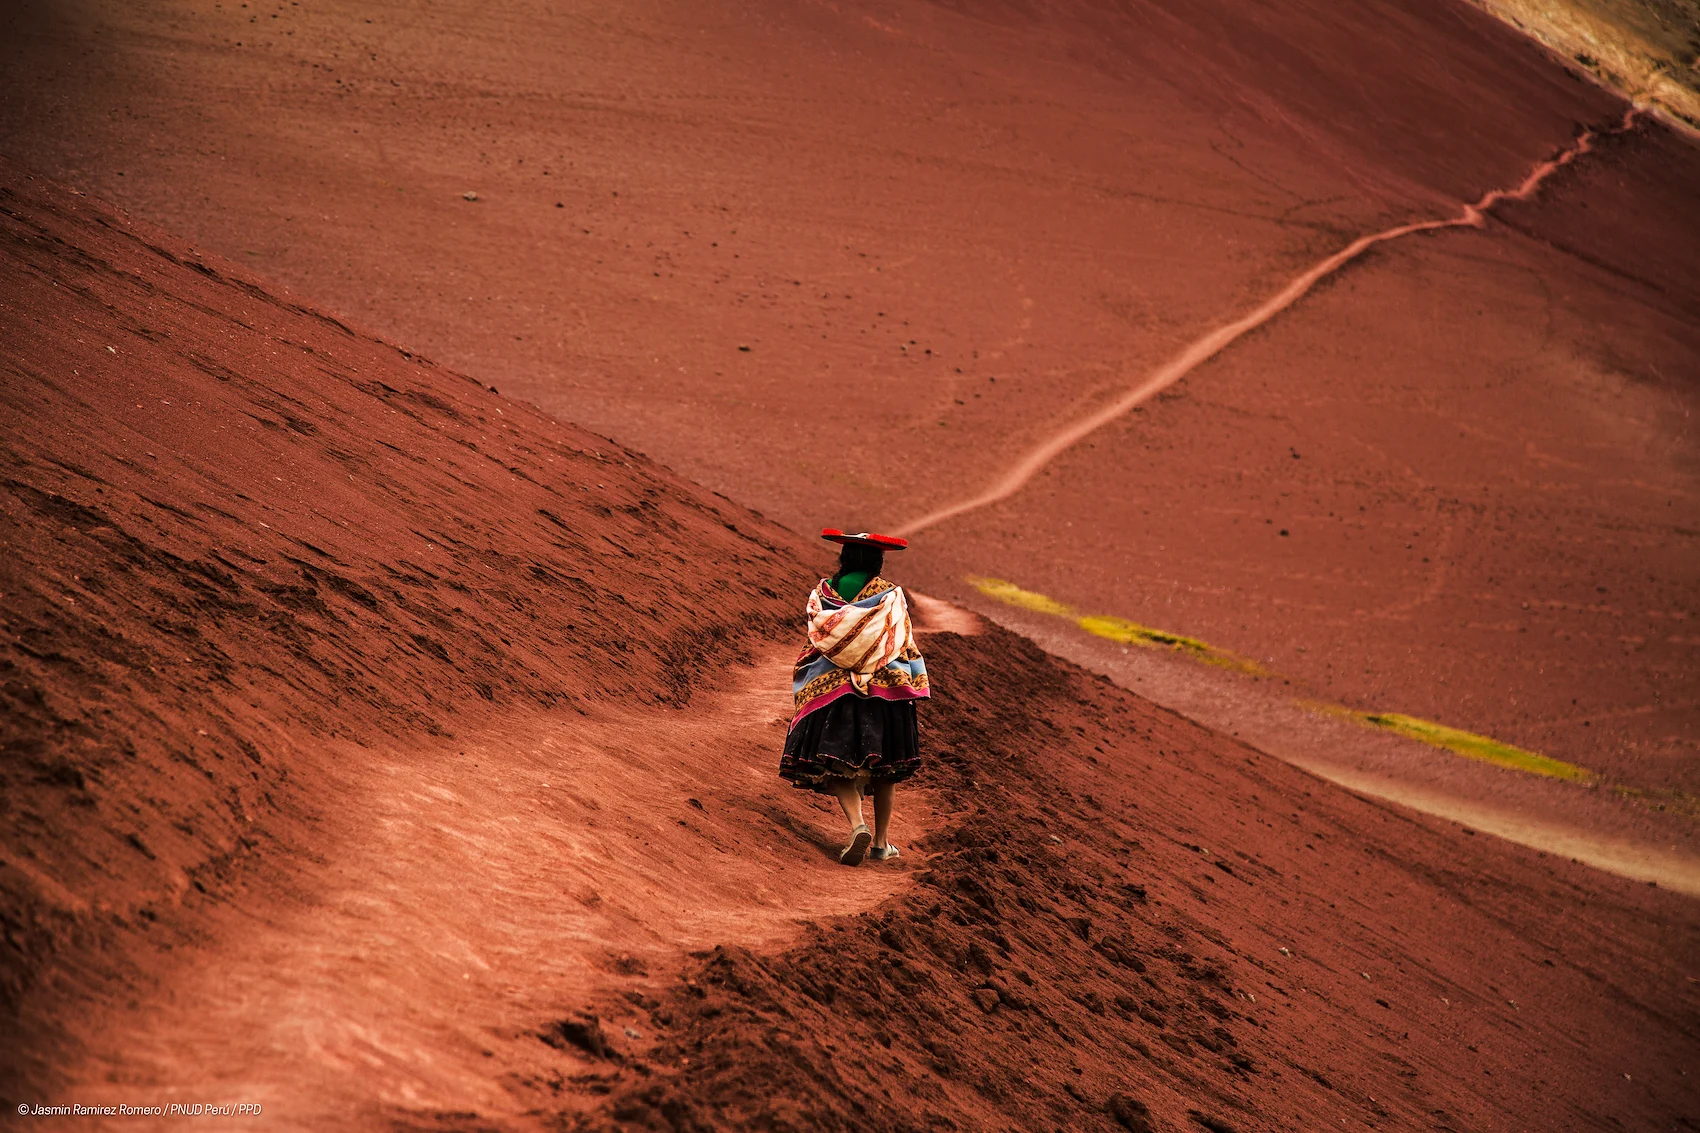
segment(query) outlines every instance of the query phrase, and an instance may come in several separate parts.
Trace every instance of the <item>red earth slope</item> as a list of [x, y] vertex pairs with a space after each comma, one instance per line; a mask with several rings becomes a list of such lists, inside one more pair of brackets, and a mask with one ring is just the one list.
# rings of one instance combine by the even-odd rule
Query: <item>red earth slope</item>
[[[824, 521], [893, 526], [981, 490], [1036, 442], [1130, 387], [1185, 343], [1255, 307], [1300, 271], [1366, 233], [1455, 212], [1623, 112], [1624, 104], [1464, 0], [1048, 0], [1034, 3], [762, 0], [732, 10], [673, 0], [574, 9], [526, 0], [325, 0], [296, 4], [21, 0], [0, 14], [0, 63], [15, 80], [0, 113], [0, 147], [557, 414], [598, 429], [797, 528]], [[1700, 372], [1700, 148], [1650, 124], [1616, 140], [1481, 230], [1384, 246], [1150, 406], [1085, 441], [1010, 504], [938, 529], [916, 570], [930, 588], [968, 600], [963, 574], [1004, 576], [1088, 610], [1119, 615], [1266, 659], [1352, 707], [1432, 717], [1587, 766], [1618, 784], [1687, 806], [1700, 791], [1694, 594], [1700, 588], [1693, 374]], [[823, 435], [822, 409], [850, 400], [856, 425]]]
[[681, 986], [649, 1007], [664, 1040], [641, 1062], [594, 1058], [583, 1084], [614, 1091], [591, 1128], [1165, 1130], [1459, 1129], [1570, 1130], [1693, 1129], [1700, 1088], [1691, 1062], [1700, 1045], [1700, 992], [1691, 976], [1694, 902], [1353, 797], [1043, 654], [1027, 641], [996, 630], [980, 638], [930, 637], [929, 661], [941, 688], [924, 717], [940, 823], [922, 845], [917, 888], [871, 913], [815, 924], [800, 945], [776, 956], [729, 948], [698, 955]]
[[[81, 197], [0, 165], [0, 462], [0, 591], [4, 597], [0, 714], [4, 1010], [13, 1016], [46, 969], [56, 993], [84, 991], [100, 975], [77, 968], [110, 936], [142, 929], [185, 897], [217, 891], [240, 859], [276, 838], [312, 837], [300, 824], [315, 786], [303, 776], [331, 743], [347, 751], [408, 736], [448, 739], [512, 714], [582, 712], [599, 702], [686, 706], [701, 675], [780, 633], [797, 569], [788, 535], [600, 437], [557, 423], [474, 382], [286, 300]], [[699, 569], [735, 575], [741, 584], [721, 595], [693, 581]]]
[[[472, 1129], [556, 1127], [842, 1129], [1682, 1128], [1696, 1111], [1695, 904], [1358, 799], [1051, 658], [1009, 633], [927, 639], [940, 694], [925, 710], [929, 808], [910, 805], [908, 853], [890, 875], [821, 866], [835, 826], [769, 795], [761, 705], [705, 691], [731, 658], [794, 632], [794, 591], [810, 576], [795, 539], [595, 437], [516, 408], [484, 388], [295, 305], [94, 204], [8, 169], [4, 177], [6, 752], [8, 962], [12, 1089], [177, 1087], [254, 1047], [252, 1032], [207, 1024], [243, 1018], [232, 954], [259, 937], [261, 965], [321, 997], [360, 988], [383, 1027], [419, 1017], [443, 985], [405, 981], [335, 930], [411, 936], [418, 919], [368, 902], [344, 913], [300, 895], [373, 893], [439, 931], [496, 899], [458, 865], [523, 866], [586, 909], [585, 864], [602, 869], [610, 906], [646, 882], [675, 894], [671, 908], [632, 902], [627, 934], [650, 948], [608, 958], [606, 937], [563, 919], [499, 971], [517, 990], [447, 972], [452, 1012], [501, 1023], [430, 1070], [440, 1101], [385, 1101], [377, 1072], [346, 1127]], [[338, 814], [361, 778], [400, 781], [428, 802], [491, 781], [494, 808], [399, 815], [428, 842], [410, 856], [352, 844]], [[789, 945], [702, 947], [751, 935], [713, 912], [764, 886], [754, 862], [807, 922]], [[643, 834], [612, 867], [562, 850], [576, 827], [634, 820]], [[145, 1069], [162, 1019], [191, 1004], [203, 1061]], [[280, 1126], [305, 1128], [316, 1084], [260, 1060]], [[714, 704], [713, 729], [737, 736], [739, 759], [696, 753], [681, 703]], [[137, 1058], [119, 1079], [50, 1055], [104, 1045]], [[708, 605], [697, 569], [737, 570], [740, 583]], [[673, 762], [659, 779], [630, 757], [647, 735]], [[719, 793], [687, 801], [675, 778], [696, 769]], [[525, 816], [550, 841], [508, 837], [501, 813]], [[868, 915], [830, 916], [831, 904], [869, 904], [891, 893]], [[566, 744], [536, 736], [582, 719]]]

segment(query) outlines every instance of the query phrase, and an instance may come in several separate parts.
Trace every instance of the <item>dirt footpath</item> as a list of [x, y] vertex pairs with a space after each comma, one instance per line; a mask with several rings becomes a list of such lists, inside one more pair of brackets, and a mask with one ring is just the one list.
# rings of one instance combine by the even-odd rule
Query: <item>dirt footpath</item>
[[[60, 1088], [66, 1095], [235, 1099], [262, 1104], [270, 1128], [380, 1127], [390, 1113], [474, 1110], [487, 1120], [508, 1120], [595, 1079], [600, 1066], [579, 1047], [591, 1033], [608, 1059], [645, 1058], [658, 1036], [640, 1004], [669, 987], [684, 951], [713, 946], [768, 948], [792, 943], [799, 923], [867, 910], [911, 886], [913, 873], [904, 867], [846, 872], [835, 861], [841, 816], [777, 780], [774, 769], [789, 709], [789, 656], [780, 650], [727, 675], [727, 687], [684, 710], [616, 711], [542, 721], [451, 745], [420, 743], [401, 753], [342, 751], [314, 771], [325, 802], [310, 856], [201, 924], [202, 942], [157, 976], [159, 989], [138, 1002], [92, 1013], [85, 1063]], [[929, 825], [928, 791], [906, 793], [904, 836], [919, 836]]]
[[940, 691], [922, 715], [938, 816], [916, 886], [865, 915], [827, 919], [779, 954], [724, 948], [696, 962], [651, 1015], [668, 1026], [643, 1063], [606, 1063], [619, 1082], [597, 1128], [1164, 1130], [1679, 1128], [1700, 1102], [1692, 1055], [1700, 1046], [1700, 987], [1689, 970], [1696, 902], [1348, 794], [1042, 654], [1022, 639], [994, 630], [976, 638], [933, 637], [927, 651]]

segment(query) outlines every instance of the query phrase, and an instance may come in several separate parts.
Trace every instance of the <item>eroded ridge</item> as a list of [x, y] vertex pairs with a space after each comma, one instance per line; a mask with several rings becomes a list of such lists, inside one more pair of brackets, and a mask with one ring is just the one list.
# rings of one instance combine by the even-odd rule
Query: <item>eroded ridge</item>
[[[1293, 306], [1317, 283], [1377, 245], [1422, 232], [1461, 227], [1483, 227], [1487, 212], [1503, 201], [1530, 199], [1549, 176], [1588, 152], [1601, 132], [1590, 129], [1582, 131], [1573, 143], [1552, 158], [1537, 164], [1516, 188], [1491, 190], [1474, 202], [1464, 204], [1458, 216], [1410, 223], [1364, 236], [1307, 269], [1253, 311], [1198, 338], [1117, 399], [1081, 419], [1071, 422], [1031, 449], [982, 493], [936, 510], [896, 529], [898, 534], [908, 536], [953, 518], [998, 503], [1016, 494], [1049, 463], [1085, 437], [1122, 416], [1176, 382], [1245, 335]], [[1617, 126], [1602, 132], [1610, 136], [1631, 130], [1640, 110], [1631, 107]]]

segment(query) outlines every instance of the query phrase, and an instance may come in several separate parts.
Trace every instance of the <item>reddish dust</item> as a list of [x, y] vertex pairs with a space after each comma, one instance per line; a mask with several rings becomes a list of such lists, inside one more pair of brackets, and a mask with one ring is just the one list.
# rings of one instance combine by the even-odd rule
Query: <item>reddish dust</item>
[[[411, 799], [427, 788], [409, 780], [465, 735], [526, 724], [539, 711], [574, 723], [612, 703], [688, 716], [697, 689], [794, 634], [784, 593], [799, 587], [793, 537], [599, 437], [556, 423], [469, 380], [298, 306], [120, 216], [9, 168], [4, 170], [4, 383], [5, 669], [5, 1000], [49, 1033], [64, 1009], [36, 1007], [35, 995], [119, 997], [144, 962], [106, 941], [148, 937], [156, 923], [240, 896], [246, 860], [319, 854], [347, 767], [357, 796], [382, 779]], [[14, 1069], [39, 1075], [57, 1062], [46, 1038]], [[701, 565], [736, 588], [691, 585]], [[470, 795], [476, 774], [456, 764], [455, 792]]]
[[[7, 166], [0, 181], [4, 595], [4, 1089], [42, 1101], [206, 1084], [255, 1091], [279, 1124], [381, 1128], [1533, 1128], [1667, 1127], [1696, 1113], [1695, 903], [1353, 796], [1041, 653], [1027, 640], [917, 602], [939, 695], [922, 709], [930, 777], [903, 797], [903, 860], [850, 874], [828, 861], [838, 819], [775, 781], [784, 655], [826, 551], [739, 505], [792, 523], [886, 527], [970, 495], [1038, 443], [1364, 234], [1435, 221], [1621, 118], [1623, 108], [1481, 13], [1436, 3], [1079, 6], [612, 6], [592, 15], [520, 4], [105, 5], [9, 8], [0, 142], [9, 156], [162, 221], [176, 237]], [[1577, 762], [1645, 791], [1693, 791], [1697, 330], [1700, 155], [1643, 123], [1470, 226], [1378, 246], [1154, 400], [1077, 444], [1009, 500], [937, 528], [893, 570], [947, 601], [970, 570], [1263, 658], [1332, 700], [1432, 717]], [[492, 385], [621, 442], [550, 420]]]
[[[1009, 499], [1024, 488], [1059, 455], [1168, 388], [1250, 332], [1269, 322], [1299, 302], [1315, 285], [1378, 245], [1413, 235], [1459, 227], [1483, 227], [1487, 212], [1503, 201], [1528, 201], [1546, 178], [1593, 149], [1594, 132], [1586, 129], [1578, 139], [1555, 157], [1537, 164], [1517, 187], [1488, 191], [1454, 218], [1409, 223], [1359, 238], [1304, 271], [1252, 312], [1202, 336], [1143, 380], [1140, 384], [1082, 420], [1070, 423], [1018, 460], [1013, 467], [983, 493], [931, 512], [896, 529], [898, 534], [911, 535], [949, 520]], [[1636, 114], [1630, 110], [1615, 133], [1631, 130]]]
[[773, 778], [799, 601], [824, 553], [588, 434], [546, 421], [474, 384], [296, 305], [85, 199], [11, 171], [4, 179], [7, 453], [6, 886], [9, 1095], [104, 1102], [197, 1089], [261, 1105], [280, 1128], [918, 1128], [1277, 1129], [1307, 1125], [1660, 1127], [1693, 1110], [1697, 988], [1687, 971], [1694, 902], [1361, 800], [1055, 659], [945, 603], [917, 600], [938, 693], [922, 714], [931, 767], [923, 789], [902, 792], [899, 862], [847, 872], [830, 858], [840, 819]]
[[[0, 110], [5, 149], [557, 414], [608, 434], [800, 530], [830, 522], [889, 528], [973, 495], [1048, 437], [1108, 405], [1192, 341], [1257, 309], [1307, 268], [1374, 232], [1439, 222], [1624, 117], [1625, 106], [1501, 23], [1463, 4], [1405, 0], [1248, 6], [1228, 0], [1145, 0], [1133, 6], [893, 3], [876, 9], [775, 0], [733, 15], [695, 5], [602, 6], [594, 15], [500, 0], [402, 7], [371, 2], [258, 6], [15, 4], [4, 40], [14, 96]], [[1551, 174], [1529, 201], [1500, 201], [1484, 226], [1433, 231], [1375, 247], [1145, 406], [1081, 442], [1011, 500], [929, 531], [908, 568], [938, 595], [963, 598], [962, 574], [998, 574], [1077, 606], [1189, 634], [1294, 672], [1325, 698], [1439, 720], [1579, 764], [1668, 803], [1699, 793], [1695, 684], [1700, 486], [1692, 421], [1700, 361], [1700, 149], [1646, 122]]]
[[916, 887], [875, 912], [816, 926], [799, 946], [775, 955], [718, 949], [661, 1006], [671, 1024], [650, 1058], [651, 1078], [624, 1066], [610, 1112], [622, 1128], [1237, 1130], [1678, 1127], [1698, 1097], [1688, 1060], [1700, 998], [1683, 954], [1697, 921], [1694, 901], [1352, 796], [1054, 659], [1001, 629], [976, 637], [933, 637], [928, 657], [941, 689], [924, 716], [939, 816]]
[[[208, 916], [197, 925], [208, 943], [154, 974], [169, 991], [94, 1039], [65, 1092], [85, 1096], [171, 1089], [174, 1096], [243, 1098], [291, 1129], [380, 1124], [391, 1112], [476, 1111], [485, 1119], [520, 1119], [543, 1099], [590, 1107], [598, 1097], [584, 1065], [586, 1035], [595, 1035], [604, 1061], [641, 1061], [662, 1034], [643, 1008], [672, 987], [681, 950], [726, 945], [769, 947], [790, 944], [799, 923], [870, 909], [910, 886], [911, 873], [896, 868], [849, 873], [836, 863], [837, 810], [776, 780], [772, 764], [788, 718], [789, 654], [769, 647], [719, 691], [698, 691], [689, 711], [607, 710], [549, 720], [532, 715], [469, 740], [341, 751], [316, 770], [315, 791], [324, 800], [311, 851], [321, 863]], [[902, 834], [930, 822], [925, 791], [907, 794]]]

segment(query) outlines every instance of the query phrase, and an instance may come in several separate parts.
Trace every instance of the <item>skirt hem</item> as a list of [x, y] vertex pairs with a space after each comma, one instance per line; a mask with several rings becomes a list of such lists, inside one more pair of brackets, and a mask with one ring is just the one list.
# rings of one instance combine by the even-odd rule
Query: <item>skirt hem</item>
[[795, 787], [830, 795], [837, 783], [852, 782], [867, 796], [878, 785], [909, 779], [921, 766], [914, 700], [898, 701], [853, 695], [841, 697], [803, 718], [787, 737], [778, 773]]
[[832, 785], [838, 782], [851, 782], [858, 786], [863, 797], [871, 796], [875, 787], [885, 784], [901, 782], [911, 777], [917, 768], [909, 765], [899, 765], [886, 769], [858, 769], [836, 774], [830, 770], [818, 773], [806, 773], [794, 771], [782, 773], [782, 777], [795, 789], [811, 791], [822, 794], [833, 794]]

